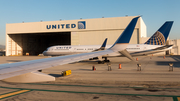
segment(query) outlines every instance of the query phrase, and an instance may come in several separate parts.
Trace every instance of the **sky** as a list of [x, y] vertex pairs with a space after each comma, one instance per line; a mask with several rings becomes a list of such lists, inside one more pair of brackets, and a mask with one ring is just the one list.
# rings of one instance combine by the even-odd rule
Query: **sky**
[[48, 21], [57, 21], [61, 19], [64, 20], [74, 20], [82, 18], [83, 19], [100, 18], [105, 17], [103, 18], [116, 17], [122, 17], [127, 15], [130, 16], [136, 16], [141, 15], [144, 22], [145, 22], [147, 29], [147, 36], [149, 37], [154, 34], [165, 21], [174, 21], [169, 37], [171, 39], [180, 39], [180, 32], [179, 34], [180, 26], [180, 0], [0, 0], [0, 45], [5, 45], [6, 24], [11, 23], [31, 22]]

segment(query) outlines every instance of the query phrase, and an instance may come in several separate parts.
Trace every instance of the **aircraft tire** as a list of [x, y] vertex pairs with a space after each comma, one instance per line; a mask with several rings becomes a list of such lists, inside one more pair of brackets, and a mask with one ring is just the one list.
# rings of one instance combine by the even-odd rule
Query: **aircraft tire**
[[104, 62], [110, 62], [110, 60], [104, 60]]
[[104, 61], [98, 61], [98, 64], [104, 64]]

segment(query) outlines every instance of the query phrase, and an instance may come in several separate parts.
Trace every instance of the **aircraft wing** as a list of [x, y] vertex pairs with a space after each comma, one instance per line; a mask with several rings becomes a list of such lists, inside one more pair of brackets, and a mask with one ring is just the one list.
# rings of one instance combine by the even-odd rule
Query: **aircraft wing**
[[0, 67], [0, 80], [15, 76], [27, 73], [34, 71], [41, 70], [47, 68], [56, 66], [70, 63], [75, 62], [86, 59], [91, 58], [102, 55], [114, 52], [111, 50], [103, 50], [105, 51], [100, 51], [88, 53], [79, 54], [63, 56], [47, 58], [43, 59], [34, 60], [21, 62], [6, 64], [1, 64]]
[[70, 63], [75, 62], [82, 60], [107, 54], [119, 51], [123, 51], [127, 46], [130, 40], [135, 27], [138, 19], [140, 17], [135, 17], [137, 18], [133, 18], [132, 20], [123, 32], [116, 41], [112, 47], [106, 50], [105, 50], [94, 52], [79, 54], [63, 56], [47, 58], [43, 59], [34, 60], [21, 62], [8, 64], [1, 64], [0, 67], [0, 80], [2, 80], [10, 82], [31, 82], [48, 81], [50, 80], [51, 81], [56, 79], [49, 79], [47, 78], [52, 78], [45, 74], [39, 73], [36, 72], [39, 70], [41, 70], [47, 68], [56, 66]]

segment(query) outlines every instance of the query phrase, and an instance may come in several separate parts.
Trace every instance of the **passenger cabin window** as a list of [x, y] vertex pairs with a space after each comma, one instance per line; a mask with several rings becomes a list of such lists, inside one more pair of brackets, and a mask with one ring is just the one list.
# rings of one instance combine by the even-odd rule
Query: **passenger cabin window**
[[83, 49], [76, 49], [79, 50], [85, 50]]
[[141, 49], [139, 48], [125, 48], [129, 50], [129, 49], [134, 50]]
[[71, 47], [56, 47], [55, 50], [66, 50], [71, 49]]
[[88, 48], [88, 50], [93, 50], [93, 48]]

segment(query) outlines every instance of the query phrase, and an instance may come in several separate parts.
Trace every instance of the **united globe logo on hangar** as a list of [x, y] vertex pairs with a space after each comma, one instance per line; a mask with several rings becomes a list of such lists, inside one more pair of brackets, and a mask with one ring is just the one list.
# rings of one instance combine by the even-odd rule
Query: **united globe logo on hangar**
[[78, 21], [78, 29], [86, 29], [86, 22], [84, 21]]

